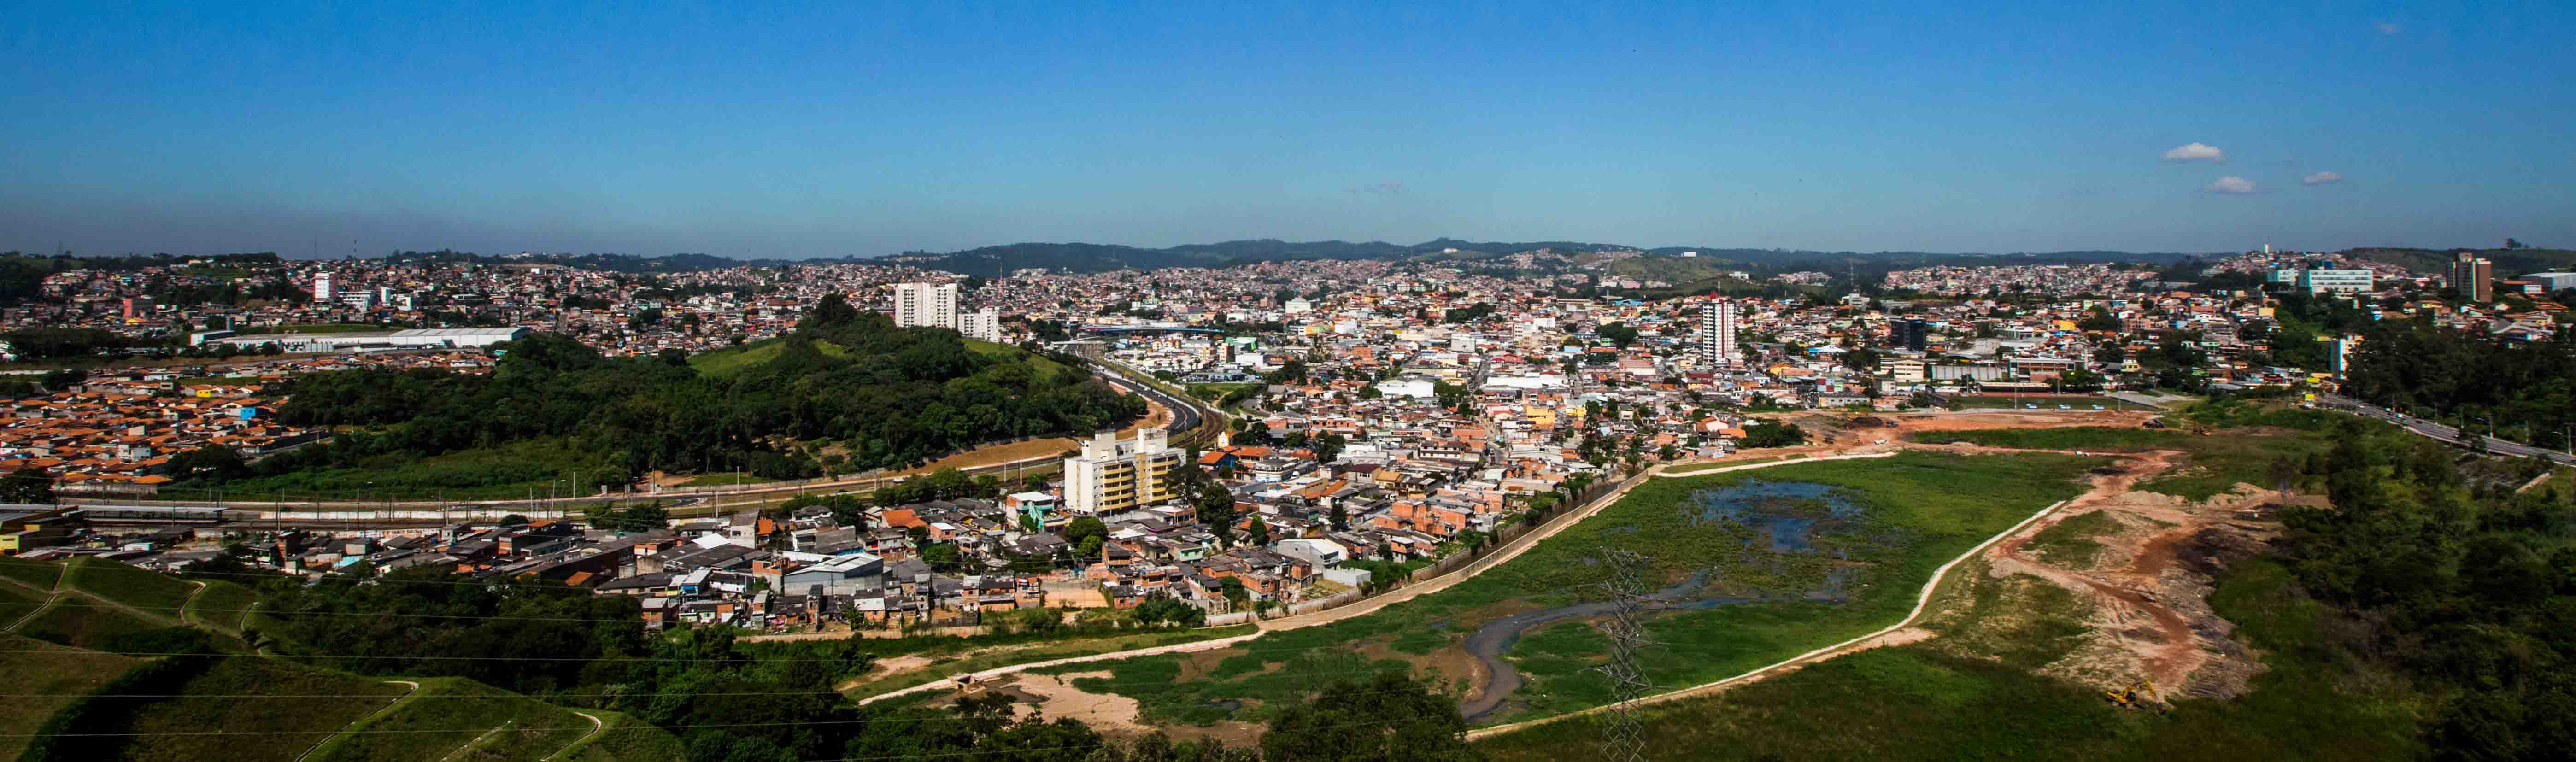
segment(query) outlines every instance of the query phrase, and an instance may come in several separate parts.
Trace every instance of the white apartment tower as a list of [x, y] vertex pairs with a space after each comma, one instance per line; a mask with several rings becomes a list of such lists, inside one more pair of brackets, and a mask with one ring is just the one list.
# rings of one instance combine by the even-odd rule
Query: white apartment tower
[[332, 300], [334, 292], [331, 272], [318, 273], [314, 278], [313, 297], [314, 302], [328, 302]]
[[1712, 301], [1702, 305], [1697, 337], [1699, 344], [1699, 358], [1703, 364], [1711, 367], [1740, 363], [1742, 359], [1736, 333], [1737, 305], [1727, 301]]
[[958, 329], [957, 305], [958, 289], [956, 284], [902, 283], [895, 285], [894, 302], [894, 322], [897, 327], [937, 327]]
[[955, 313], [956, 329], [964, 337], [997, 343], [1001, 341], [1000, 318], [997, 309], [988, 307], [977, 311], [962, 311]]
[[1134, 441], [1119, 441], [1116, 432], [1102, 432], [1082, 444], [1080, 455], [1063, 460], [1064, 488], [1062, 506], [1070, 515], [1094, 517], [1159, 503], [1179, 497], [1176, 470], [1182, 466], [1187, 451], [1168, 448], [1166, 431], [1158, 427], [1139, 430]]

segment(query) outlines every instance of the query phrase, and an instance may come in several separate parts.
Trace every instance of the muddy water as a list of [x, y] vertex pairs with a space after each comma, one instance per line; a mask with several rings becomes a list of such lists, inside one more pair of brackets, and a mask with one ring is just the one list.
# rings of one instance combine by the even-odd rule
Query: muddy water
[[[1819, 523], [1830, 525], [1859, 517], [1861, 507], [1832, 494], [1830, 485], [1800, 482], [1749, 481], [1723, 488], [1700, 490], [1676, 506], [1689, 526], [1718, 532], [1733, 524], [1754, 530], [1748, 548], [1767, 539], [1767, 549], [1774, 553], [1814, 553], [1812, 536]], [[1478, 696], [1461, 704], [1462, 715], [1471, 723], [1482, 721], [1505, 707], [1513, 694], [1526, 685], [1524, 679], [1504, 656], [1529, 630], [1555, 622], [1607, 615], [1613, 609], [1609, 600], [1587, 602], [1509, 615], [1484, 623], [1463, 642], [1463, 648], [1485, 666], [1491, 678]], [[1845, 601], [1842, 590], [1853, 574], [1847, 569], [1830, 572], [1820, 589], [1782, 595], [1751, 597], [1713, 594], [1715, 568], [1701, 569], [1682, 582], [1652, 593], [1647, 609], [1663, 611], [1705, 610], [1727, 605], [1765, 600], [1806, 600], [1837, 603]]]

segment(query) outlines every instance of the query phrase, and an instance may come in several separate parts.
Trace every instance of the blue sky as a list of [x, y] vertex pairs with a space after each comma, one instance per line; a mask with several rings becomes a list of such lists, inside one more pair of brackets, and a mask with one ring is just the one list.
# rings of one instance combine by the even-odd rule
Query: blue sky
[[[240, 4], [36, 3], [8, 10], [0, 48], [0, 249], [194, 253], [272, 249], [295, 256], [412, 249], [716, 254], [736, 257], [869, 255], [1025, 241], [1082, 241], [1156, 246], [1240, 238], [1581, 240], [1638, 244], [1942, 251], [2168, 250], [2529, 243], [2576, 247], [2574, 4], [2208, 4], [2081, 9], [1930, 2], [1822, 9], [1804, 3], [1583, 8], [1561, 2], [1427, 7], [1031, 4], [970, 9], [937, 3], [746, 9], [733, 4]], [[2191, 143], [2216, 148], [2225, 161], [2164, 158]]]

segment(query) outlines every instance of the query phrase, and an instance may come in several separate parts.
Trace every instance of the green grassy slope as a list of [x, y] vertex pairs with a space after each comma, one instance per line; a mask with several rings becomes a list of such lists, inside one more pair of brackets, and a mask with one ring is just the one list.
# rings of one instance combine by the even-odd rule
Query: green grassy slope
[[169, 625], [138, 617], [122, 610], [103, 606], [95, 601], [77, 595], [65, 595], [64, 599], [19, 627], [16, 634], [61, 645], [92, 649], [106, 649], [112, 641], [122, 636], [136, 635], [164, 628]]
[[371, 715], [324, 744], [310, 759], [319, 760], [436, 762], [440, 760], [492, 762], [541, 760], [587, 735], [592, 726], [588, 720], [565, 709], [464, 678], [420, 678], [420, 689], [386, 710]]
[[602, 719], [603, 728], [599, 733], [586, 737], [552, 758], [574, 762], [678, 762], [687, 758], [687, 751], [681, 740], [669, 732], [622, 714], [598, 710], [583, 710]]
[[156, 661], [109, 686], [107, 693], [78, 701], [46, 721], [48, 730], [67, 735], [30, 752], [34, 759], [168, 761], [173, 762], [226, 759], [292, 760], [357, 719], [384, 707], [406, 689], [400, 685], [253, 656], [186, 657]]
[[47, 598], [47, 594], [16, 585], [8, 584], [0, 584], [0, 628], [8, 627], [40, 608]]
[[258, 599], [258, 592], [246, 586], [226, 581], [207, 581], [205, 590], [188, 605], [187, 621], [192, 624], [202, 625], [230, 633], [238, 633], [246, 617]]
[[0, 556], [0, 576], [46, 590], [52, 589], [62, 572], [63, 565], [57, 562], [32, 560], [13, 556]]
[[16, 759], [30, 742], [28, 735], [35, 732], [56, 712], [75, 702], [78, 696], [92, 692], [139, 663], [133, 658], [60, 646], [23, 637], [0, 635], [0, 674], [9, 675], [8, 689], [0, 694], [0, 759]]
[[[785, 349], [780, 345], [781, 339], [769, 339], [702, 353], [689, 358], [689, 364], [705, 375], [722, 377], [736, 375], [750, 368], [777, 359]], [[827, 356], [847, 357], [847, 351], [829, 342], [817, 342], [818, 349]]]
[[69, 583], [72, 588], [154, 614], [176, 619], [195, 586], [188, 582], [130, 565], [98, 558], [78, 558], [69, 563]]

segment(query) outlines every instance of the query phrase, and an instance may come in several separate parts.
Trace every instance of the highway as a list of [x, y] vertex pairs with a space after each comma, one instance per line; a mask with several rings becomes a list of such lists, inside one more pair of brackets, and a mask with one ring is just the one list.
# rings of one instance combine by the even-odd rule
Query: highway
[[[2392, 423], [2424, 436], [2455, 445], [2460, 444], [2460, 430], [2418, 418], [2400, 415], [2362, 401], [2335, 394], [2322, 394], [2321, 399], [2329, 404], [2372, 418]], [[2492, 438], [2485, 438], [2491, 452], [2522, 457], [2538, 457], [2565, 464], [2576, 465], [2576, 457], [2563, 452], [2534, 447]]]

